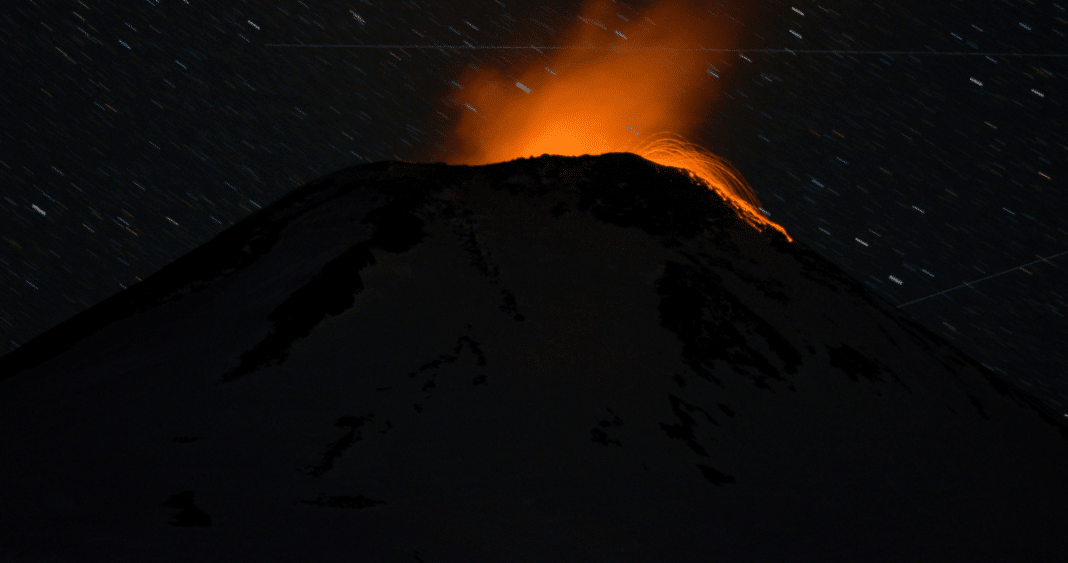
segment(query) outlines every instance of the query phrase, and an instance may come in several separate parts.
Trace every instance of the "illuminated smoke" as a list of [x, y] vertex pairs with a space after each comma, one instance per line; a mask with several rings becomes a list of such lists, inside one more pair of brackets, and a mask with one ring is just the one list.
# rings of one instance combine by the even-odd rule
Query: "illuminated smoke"
[[687, 50], [702, 47], [730, 48], [737, 25], [724, 14], [714, 15], [704, 3], [675, 2], [659, 5], [638, 16], [621, 14], [620, 6], [604, 1], [588, 1], [561, 43], [569, 48], [553, 50], [505, 70], [469, 67], [457, 82], [449, 97], [462, 111], [446, 143], [444, 161], [453, 164], [486, 164], [545, 154], [576, 156], [628, 151], [663, 165], [688, 169], [692, 177], [716, 192], [738, 212], [739, 216], [758, 229], [772, 227], [788, 237], [783, 229], [759, 212], [760, 203], [739, 172], [726, 161], [683, 139], [699, 127], [694, 116], [701, 114], [708, 101], [695, 93], [708, 87], [706, 52]]

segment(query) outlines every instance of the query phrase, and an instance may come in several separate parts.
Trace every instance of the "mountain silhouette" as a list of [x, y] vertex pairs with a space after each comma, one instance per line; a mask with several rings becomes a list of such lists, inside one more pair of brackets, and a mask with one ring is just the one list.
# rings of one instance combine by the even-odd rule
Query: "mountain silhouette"
[[7, 561], [403, 561], [407, 562], [1062, 561], [1068, 550], [1068, 425], [1062, 417], [915, 322], [809, 248], [772, 230], [757, 231], [683, 171], [622, 153], [577, 157], [546, 156], [484, 166], [382, 162], [345, 169], [296, 190], [132, 287], [92, 307], [0, 359], [0, 559]]

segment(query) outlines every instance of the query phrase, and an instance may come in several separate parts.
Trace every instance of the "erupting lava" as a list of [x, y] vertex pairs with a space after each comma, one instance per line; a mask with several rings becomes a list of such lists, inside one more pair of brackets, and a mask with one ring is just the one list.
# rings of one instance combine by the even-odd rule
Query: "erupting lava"
[[707, 53], [695, 49], [711, 44], [721, 46], [732, 43], [735, 24], [726, 14], [715, 14], [700, 2], [660, 5], [639, 16], [627, 16], [607, 1], [587, 0], [575, 25], [566, 35], [563, 48], [553, 50], [551, 57], [538, 51], [540, 58], [516, 63], [509, 72], [469, 67], [449, 97], [463, 109], [447, 143], [445, 161], [452, 164], [485, 164], [544, 154], [577, 155], [629, 151], [661, 165], [688, 169], [691, 178], [708, 186], [726, 200], [746, 222], [758, 229], [773, 228], [792, 240], [782, 227], [768, 220], [759, 209], [761, 204], [740, 173], [726, 161], [681, 137], [697, 128], [693, 116], [699, 114], [704, 102], [691, 93], [710, 79], [703, 70]]

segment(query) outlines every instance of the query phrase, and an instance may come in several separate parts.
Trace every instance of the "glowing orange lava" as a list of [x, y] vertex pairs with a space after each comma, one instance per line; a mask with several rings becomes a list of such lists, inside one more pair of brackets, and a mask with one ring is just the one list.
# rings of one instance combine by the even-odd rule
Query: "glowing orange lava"
[[728, 202], [746, 222], [758, 229], [774, 228], [791, 240], [782, 227], [770, 221], [758, 210], [760, 203], [739, 172], [726, 161], [682, 139], [699, 125], [695, 120], [705, 102], [691, 92], [706, 86], [711, 77], [705, 72], [708, 53], [692, 49], [703, 47], [724, 47], [733, 43], [736, 24], [725, 14], [714, 14], [704, 2], [675, 2], [658, 6], [641, 15], [620, 14], [621, 8], [606, 1], [589, 0], [562, 43], [565, 47], [517, 64], [506, 73], [495, 69], [468, 67], [449, 97], [463, 109], [447, 142], [445, 161], [452, 164], [486, 164], [545, 154], [576, 156], [628, 151], [663, 165], [684, 168]]

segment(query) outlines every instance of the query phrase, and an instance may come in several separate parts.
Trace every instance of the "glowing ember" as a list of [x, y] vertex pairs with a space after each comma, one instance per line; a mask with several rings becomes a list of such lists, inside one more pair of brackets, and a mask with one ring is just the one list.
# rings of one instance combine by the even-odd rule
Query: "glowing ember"
[[704, 102], [689, 92], [703, 87], [709, 76], [703, 71], [706, 54], [692, 49], [712, 43], [721, 48], [732, 43], [735, 25], [725, 14], [717, 16], [704, 8], [679, 2], [656, 7], [641, 16], [628, 17], [608, 2], [588, 1], [562, 43], [569, 47], [516, 64], [509, 72], [468, 67], [450, 96], [463, 110], [446, 147], [445, 162], [472, 165], [492, 163], [545, 154], [576, 156], [628, 151], [665, 166], [684, 168], [731, 204], [745, 221], [759, 229], [770, 227], [790, 236], [758, 210], [760, 203], [739, 172], [722, 159], [670, 132], [690, 133], [697, 125], [691, 116], [699, 114]]
[[657, 134], [638, 146], [626, 151], [637, 154], [648, 160], [667, 166], [686, 169], [694, 180], [701, 182], [721, 196], [738, 214], [745, 221], [759, 230], [769, 227], [779, 231], [792, 243], [792, 239], [781, 226], [769, 220], [762, 212], [761, 204], [756, 195], [748, 185], [741, 173], [728, 162], [697, 145], [689, 143], [680, 137], [667, 134]]

